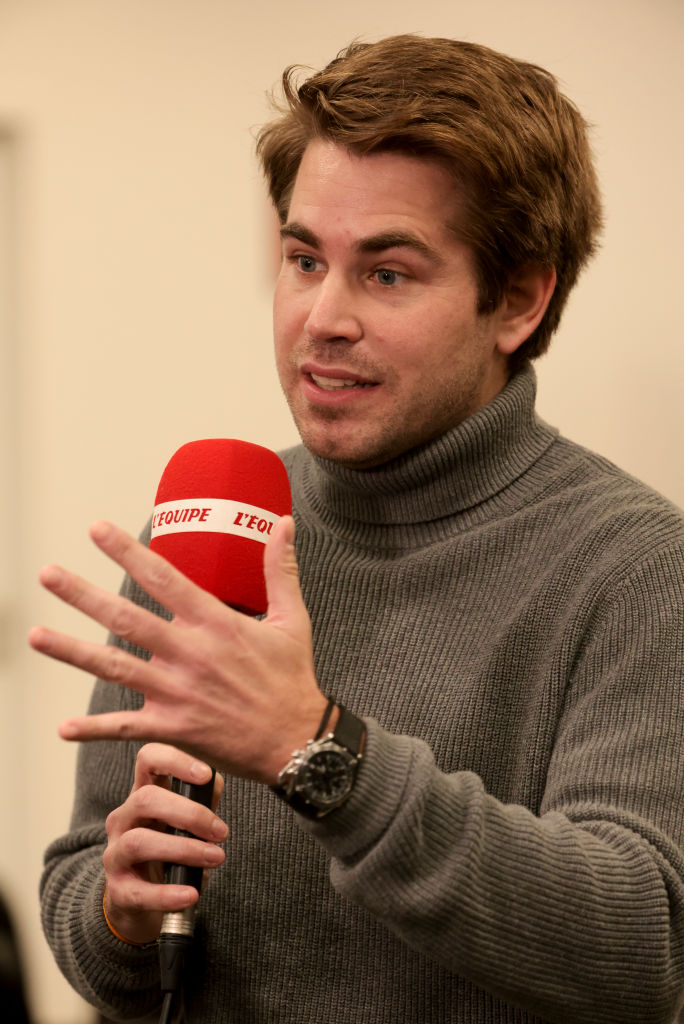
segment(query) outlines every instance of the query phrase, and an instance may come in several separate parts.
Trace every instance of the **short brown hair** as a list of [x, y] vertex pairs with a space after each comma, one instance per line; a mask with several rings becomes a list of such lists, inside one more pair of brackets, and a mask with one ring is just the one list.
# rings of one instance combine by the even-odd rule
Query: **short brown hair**
[[285, 221], [295, 177], [306, 146], [314, 139], [327, 139], [360, 155], [390, 150], [439, 160], [449, 168], [460, 188], [466, 205], [465, 222], [454, 227], [474, 251], [481, 313], [498, 307], [515, 272], [525, 266], [555, 267], [558, 281], [545, 317], [517, 354], [517, 360], [536, 357], [546, 350], [580, 270], [594, 252], [601, 223], [600, 195], [587, 136], [587, 125], [576, 106], [560, 92], [556, 79], [548, 71], [479, 45], [447, 39], [400, 35], [369, 44], [354, 42], [325, 68], [298, 85], [299, 66], [286, 68], [282, 80], [284, 98], [278, 118], [260, 130], [256, 147], [280, 220]]

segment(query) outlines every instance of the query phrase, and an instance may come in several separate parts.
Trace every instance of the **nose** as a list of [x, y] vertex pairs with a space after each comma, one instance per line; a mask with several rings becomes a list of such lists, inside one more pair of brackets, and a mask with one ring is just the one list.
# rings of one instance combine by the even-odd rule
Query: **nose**
[[306, 333], [315, 341], [337, 341], [356, 342], [362, 337], [363, 333], [358, 307], [358, 299], [355, 300], [353, 289], [342, 275], [328, 271], [311, 295], [311, 304], [305, 324]]

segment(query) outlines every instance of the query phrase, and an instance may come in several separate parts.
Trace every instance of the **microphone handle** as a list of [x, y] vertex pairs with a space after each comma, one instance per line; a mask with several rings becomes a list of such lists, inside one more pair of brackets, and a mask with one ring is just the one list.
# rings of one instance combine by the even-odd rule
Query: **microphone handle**
[[[165, 867], [164, 883], [171, 884], [192, 885], [200, 893], [204, 868], [180, 864], [168, 863]], [[211, 806], [214, 787], [215, 771], [213, 769], [211, 778], [207, 783], [200, 785], [189, 783], [172, 777], [172, 791], [195, 801], [207, 807]], [[164, 916], [160, 935], [182, 934], [191, 937], [194, 929], [195, 906], [184, 911], [176, 912], [167, 912]], [[170, 829], [172, 835], [193, 836], [189, 831], [178, 829]]]
[[[164, 1022], [172, 1019], [174, 1003], [181, 986], [186, 954], [192, 944], [195, 922], [196, 906], [181, 911], [164, 913], [159, 938], [159, 956], [161, 991], [164, 995], [162, 1018]], [[210, 808], [214, 789], [215, 769], [208, 783], [201, 785], [191, 784], [173, 777], [171, 790]], [[203, 873], [203, 868], [171, 863], [165, 866], [165, 882], [175, 884], [191, 884], [200, 892]], [[172, 833], [176, 835], [192, 836], [190, 832], [173, 828]]]

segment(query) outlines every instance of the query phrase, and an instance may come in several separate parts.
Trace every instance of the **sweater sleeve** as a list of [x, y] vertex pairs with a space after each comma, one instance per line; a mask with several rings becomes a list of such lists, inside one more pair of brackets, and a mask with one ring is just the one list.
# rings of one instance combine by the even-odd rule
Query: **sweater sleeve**
[[548, 771], [540, 813], [494, 800], [474, 773], [440, 773], [426, 744], [410, 737], [390, 735], [370, 720], [367, 751], [353, 796], [344, 807], [320, 822], [301, 822], [332, 854], [331, 879], [338, 892], [368, 909], [408, 943], [503, 1000], [559, 1024], [673, 1024], [684, 995], [684, 806], [683, 563], [681, 552], [660, 551], [604, 594], [571, 672]]

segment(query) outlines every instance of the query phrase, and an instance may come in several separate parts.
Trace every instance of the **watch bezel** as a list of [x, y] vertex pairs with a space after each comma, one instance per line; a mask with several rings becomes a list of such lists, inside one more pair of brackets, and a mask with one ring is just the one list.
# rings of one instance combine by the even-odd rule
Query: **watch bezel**
[[[313, 818], [321, 818], [343, 804], [352, 792], [365, 746], [366, 728], [362, 720], [345, 709], [341, 704], [337, 704], [339, 715], [335, 728], [325, 736], [309, 740], [304, 748], [294, 751], [290, 760], [280, 772], [276, 784], [273, 788], [278, 795], [300, 813]], [[326, 773], [317, 768], [315, 761], [323, 755], [327, 761], [333, 754], [339, 764], [328, 773], [328, 782], [338, 780], [334, 792], [326, 792]]]
[[[353, 786], [358, 758], [345, 748], [335, 742], [331, 734], [321, 741], [315, 742], [302, 759], [294, 775], [292, 789], [309, 803], [320, 809], [333, 808], [340, 805], [348, 796]], [[323, 760], [329, 764], [331, 759], [337, 762], [332, 774], [329, 770], [321, 772], [317, 764]], [[338, 779], [342, 780], [342, 786], [337, 786], [331, 793], [325, 784]]]

